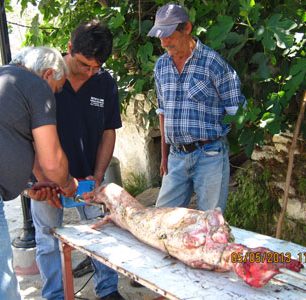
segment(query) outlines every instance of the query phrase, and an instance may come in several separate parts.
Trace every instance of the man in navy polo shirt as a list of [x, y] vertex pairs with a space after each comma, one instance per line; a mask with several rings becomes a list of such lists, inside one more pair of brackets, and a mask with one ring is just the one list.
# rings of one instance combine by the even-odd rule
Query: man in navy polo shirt
[[[121, 126], [117, 85], [111, 75], [101, 67], [110, 55], [112, 50], [112, 35], [108, 28], [97, 21], [93, 21], [79, 25], [72, 34], [68, 47], [68, 54], [64, 57], [70, 72], [61, 92], [56, 94], [57, 106], [57, 128], [62, 146], [68, 158], [70, 173], [77, 178], [92, 179], [96, 181], [96, 187], [100, 185], [113, 154], [116, 135], [115, 130]], [[37, 254], [37, 260], [43, 282], [42, 296], [49, 300], [59, 300], [64, 299], [60, 256], [57, 240], [48, 233], [48, 228], [61, 226], [63, 217], [63, 209], [49, 206], [45, 203], [32, 201], [32, 214], [36, 232]], [[97, 261], [91, 260], [95, 271], [94, 278], [95, 291], [99, 299], [123, 299], [117, 290], [118, 276], [116, 272]], [[81, 219], [90, 219], [102, 214], [93, 207], [78, 207]]]

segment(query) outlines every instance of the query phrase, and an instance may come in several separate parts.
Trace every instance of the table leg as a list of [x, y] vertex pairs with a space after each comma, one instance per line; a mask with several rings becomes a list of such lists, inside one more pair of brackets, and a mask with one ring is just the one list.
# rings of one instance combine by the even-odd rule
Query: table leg
[[71, 252], [73, 248], [67, 244], [61, 241], [60, 244], [61, 259], [62, 265], [62, 271], [64, 287], [64, 292], [65, 300], [74, 300], [74, 288], [72, 272], [72, 267]]

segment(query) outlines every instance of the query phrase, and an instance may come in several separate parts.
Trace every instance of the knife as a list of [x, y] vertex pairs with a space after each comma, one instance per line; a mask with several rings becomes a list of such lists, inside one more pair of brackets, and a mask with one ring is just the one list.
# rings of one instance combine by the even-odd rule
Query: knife
[[74, 199], [72, 200], [78, 203], [85, 203], [86, 205], [100, 207], [103, 213], [105, 213], [107, 210], [105, 204], [94, 203], [88, 202], [83, 199], [81, 195], [75, 195], [75, 196], [70, 198]]

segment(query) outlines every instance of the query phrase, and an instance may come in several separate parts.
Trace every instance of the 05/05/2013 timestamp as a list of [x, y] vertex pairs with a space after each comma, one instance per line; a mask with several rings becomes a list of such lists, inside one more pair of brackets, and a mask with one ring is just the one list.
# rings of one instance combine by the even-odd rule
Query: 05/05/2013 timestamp
[[[243, 263], [247, 262], [254, 263], [261, 263], [265, 262], [270, 263], [290, 263], [292, 258], [293, 258], [292, 254], [289, 252], [282, 252], [280, 253], [271, 251], [259, 252], [261, 251], [255, 252], [250, 251], [245, 253], [239, 252], [232, 252], [231, 255], [231, 262], [234, 263]], [[302, 263], [306, 263], [306, 252], [300, 252], [295, 259], [297, 259]]]

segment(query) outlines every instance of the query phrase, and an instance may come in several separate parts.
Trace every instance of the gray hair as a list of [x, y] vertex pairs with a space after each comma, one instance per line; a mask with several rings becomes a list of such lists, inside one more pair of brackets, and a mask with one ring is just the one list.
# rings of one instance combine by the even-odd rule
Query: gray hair
[[68, 74], [68, 68], [63, 58], [59, 51], [53, 48], [46, 47], [40, 46], [42, 47], [25, 47], [14, 56], [10, 64], [15, 64], [20, 65], [35, 73], [39, 76], [42, 76], [44, 72], [48, 69], [53, 69], [54, 71], [53, 78], [56, 80], [60, 80], [64, 76]]

